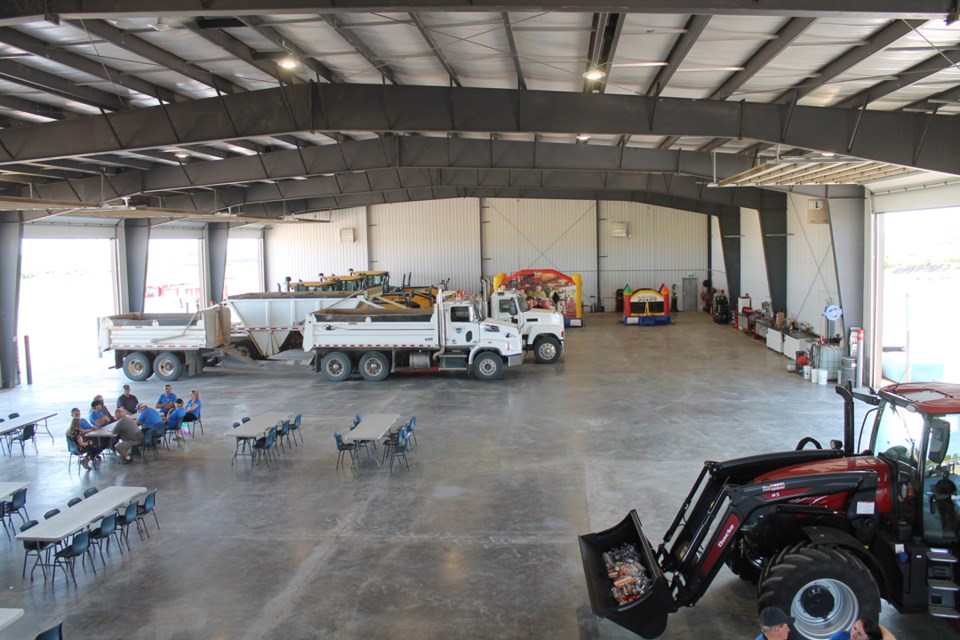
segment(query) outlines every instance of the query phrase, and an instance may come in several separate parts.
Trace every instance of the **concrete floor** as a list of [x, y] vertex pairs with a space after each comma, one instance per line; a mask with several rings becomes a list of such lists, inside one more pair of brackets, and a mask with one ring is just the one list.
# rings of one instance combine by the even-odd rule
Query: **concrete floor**
[[[715, 326], [703, 313], [682, 313], [671, 327], [623, 327], [613, 314], [588, 317], [584, 328], [569, 330], [566, 354], [557, 366], [526, 365], [506, 371], [503, 381], [485, 384], [461, 374], [393, 376], [382, 383], [325, 383], [319, 376], [289, 368], [267, 372], [219, 367], [173, 386], [181, 396], [194, 387], [202, 392], [206, 434], [148, 464], [122, 466], [106, 461], [97, 471], [70, 472], [63, 437], [70, 406], [86, 406], [97, 392], [113, 399], [126, 379], [98, 359], [83, 370], [37, 375], [36, 384], [0, 392], [0, 413], [53, 409], [55, 444], [45, 435], [38, 437], [39, 453], [0, 459], [0, 480], [29, 480], [28, 509], [33, 519], [91, 487], [124, 484], [157, 488], [161, 530], [142, 543], [134, 533], [132, 554], [112, 553], [96, 575], [78, 568], [78, 586], [20, 579], [23, 546], [0, 538], [0, 607], [23, 607], [27, 614], [0, 634], [0, 638], [28, 638], [64, 618], [66, 638], [225, 639], [300, 638], [526, 638], [607, 639], [637, 637], [589, 612], [576, 535], [613, 526], [634, 507], [656, 545], [705, 460], [792, 448], [801, 437], [841, 438], [842, 404], [831, 386], [815, 386], [786, 371], [787, 359], [728, 327]], [[353, 413], [388, 411], [417, 416], [419, 446], [410, 454], [410, 470], [335, 471], [334, 429], [346, 430]], [[752, 639], [757, 633], [755, 590], [724, 568], [698, 606], [672, 614], [663, 639]], [[305, 442], [272, 466], [229, 465], [234, 440], [222, 436], [239, 416], [278, 410], [302, 413]], [[957, 637], [948, 624], [924, 615], [900, 616], [886, 605], [882, 620], [900, 639]], [[153, 402], [163, 385], [152, 381], [133, 384], [135, 395]]]

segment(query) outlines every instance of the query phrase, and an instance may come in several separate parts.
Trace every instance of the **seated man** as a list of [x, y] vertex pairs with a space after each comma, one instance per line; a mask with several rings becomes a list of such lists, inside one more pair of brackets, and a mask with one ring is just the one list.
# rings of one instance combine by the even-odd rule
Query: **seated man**
[[129, 453], [133, 447], [143, 444], [144, 436], [134, 420], [129, 416], [125, 416], [117, 421], [113, 427], [113, 433], [120, 438], [120, 442], [116, 444], [114, 448], [121, 457], [124, 464], [132, 463], [132, 458]]
[[165, 421], [166, 429], [180, 429], [184, 419], [186, 412], [184, 408], [184, 404], [182, 399], [178, 398], [175, 402], [175, 408], [171, 411], [169, 413]]
[[117, 416], [121, 417], [125, 415], [132, 415], [137, 413], [139, 403], [137, 397], [131, 393], [130, 384], [124, 384], [122, 393], [117, 399]]
[[146, 429], [157, 429], [163, 426], [163, 418], [157, 410], [141, 403], [137, 408], [139, 411], [139, 416], [136, 423]]
[[175, 402], [177, 398], [176, 394], [173, 393], [171, 385], [167, 384], [164, 389], [164, 393], [159, 396], [155, 406], [163, 416], [167, 414], [167, 413], [175, 408]]
[[113, 422], [112, 418], [107, 411], [102, 400], [94, 399], [91, 404], [91, 409], [88, 416], [90, 423], [97, 429], [105, 426]]

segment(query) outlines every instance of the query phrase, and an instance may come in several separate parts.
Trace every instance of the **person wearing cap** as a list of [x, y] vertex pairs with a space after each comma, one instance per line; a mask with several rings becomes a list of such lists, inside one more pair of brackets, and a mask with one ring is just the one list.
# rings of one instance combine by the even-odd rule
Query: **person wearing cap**
[[156, 429], [162, 426], [163, 422], [163, 418], [157, 410], [142, 403], [135, 409], [140, 413], [137, 419], [137, 424], [146, 429]]
[[117, 399], [116, 408], [117, 406], [117, 417], [121, 417], [125, 415], [132, 415], [137, 413], [139, 402], [136, 396], [131, 393], [131, 389], [129, 384], [124, 384], [122, 393]]
[[166, 384], [164, 389], [164, 393], [159, 396], [155, 407], [164, 415], [175, 408], [175, 402], [177, 398], [176, 394], [172, 392], [172, 385]]
[[830, 636], [830, 640], [896, 640], [895, 636], [871, 618], [867, 617], [861, 617], [856, 621], [851, 630], [847, 631], [839, 631]]
[[98, 400], [95, 398], [91, 403], [91, 408], [88, 417], [90, 423], [96, 428], [101, 428], [113, 422], [112, 417], [106, 409], [102, 399]]
[[766, 607], [760, 613], [761, 633], [755, 640], [786, 640], [790, 634], [790, 626], [795, 622], [794, 618], [786, 615], [783, 610], [778, 607]]

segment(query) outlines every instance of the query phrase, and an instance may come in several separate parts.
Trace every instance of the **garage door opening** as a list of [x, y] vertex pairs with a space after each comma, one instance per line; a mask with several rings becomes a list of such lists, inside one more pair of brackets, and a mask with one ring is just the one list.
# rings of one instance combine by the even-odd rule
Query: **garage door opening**
[[203, 296], [201, 285], [200, 254], [201, 241], [197, 239], [164, 239], [150, 239], [144, 306], [144, 313], [192, 313], [202, 306]]

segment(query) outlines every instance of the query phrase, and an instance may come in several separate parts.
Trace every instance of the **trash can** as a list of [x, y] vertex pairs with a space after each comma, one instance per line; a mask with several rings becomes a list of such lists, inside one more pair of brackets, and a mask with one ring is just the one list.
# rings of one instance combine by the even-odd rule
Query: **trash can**
[[616, 289], [616, 299], [615, 308], [616, 312], [622, 314], [624, 310], [624, 288]]

